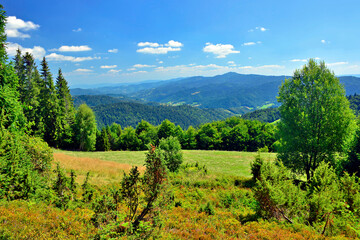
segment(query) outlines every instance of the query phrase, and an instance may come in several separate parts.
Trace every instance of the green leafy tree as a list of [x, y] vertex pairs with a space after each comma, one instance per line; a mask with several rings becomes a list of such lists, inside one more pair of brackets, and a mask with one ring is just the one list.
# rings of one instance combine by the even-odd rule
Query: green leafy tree
[[96, 138], [96, 121], [95, 116], [92, 110], [85, 104], [81, 104], [83, 105], [80, 105], [75, 117], [74, 132], [75, 140], [77, 144], [77, 147], [81, 150], [87, 151], [91, 151], [95, 150]]
[[121, 148], [124, 150], [132, 150], [132, 151], [141, 149], [140, 148], [141, 142], [137, 137], [135, 129], [131, 127], [127, 127], [122, 131], [121, 138]]
[[181, 150], [181, 145], [178, 139], [175, 137], [170, 136], [169, 138], [163, 139], [160, 140], [159, 147], [163, 152], [165, 164], [169, 170], [169, 171], [174, 172], [178, 171], [178, 170], [180, 166], [183, 161], [183, 156]]
[[19, 95], [18, 90], [18, 78], [14, 69], [11, 64], [8, 63], [8, 57], [6, 51], [6, 36], [5, 32], [6, 18], [6, 14], [4, 10], [2, 5], [0, 3], [0, 107], [0, 127], [16, 129], [21, 129], [25, 128], [26, 120], [24, 116], [22, 107], [18, 99]]
[[96, 142], [96, 150], [101, 151], [109, 151], [110, 149], [110, 144], [107, 131], [106, 132], [106, 128], [102, 128], [101, 132], [100, 133], [97, 137]]
[[292, 78], [284, 81], [280, 88], [278, 100], [281, 104], [280, 110], [281, 116], [281, 121], [279, 125], [280, 147], [278, 156], [286, 166], [299, 173], [306, 173], [307, 179], [311, 179], [314, 171], [319, 165], [323, 161], [334, 163], [334, 154], [342, 150], [352, 132], [354, 119], [354, 115], [349, 107], [349, 103], [345, 96], [345, 92], [343, 87], [333, 73], [326, 66], [324, 62], [318, 63], [312, 59], [300, 70], [296, 70]]
[[184, 134], [184, 136], [183, 140], [182, 145], [184, 149], [196, 149], [197, 145], [197, 142], [196, 137], [197, 133], [196, 129], [191, 126], [190, 126]]
[[175, 124], [166, 119], [160, 125], [158, 129], [158, 138], [159, 140], [163, 138], [168, 138], [170, 136], [174, 136], [175, 132]]
[[222, 141], [221, 136], [217, 129], [209, 123], [202, 125], [196, 137], [198, 146], [199, 149], [203, 149], [208, 150], [217, 149], [219, 148]]

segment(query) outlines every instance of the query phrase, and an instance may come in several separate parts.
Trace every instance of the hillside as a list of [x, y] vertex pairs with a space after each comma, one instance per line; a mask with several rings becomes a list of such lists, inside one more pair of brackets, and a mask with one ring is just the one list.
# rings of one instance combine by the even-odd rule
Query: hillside
[[[276, 98], [279, 87], [286, 76], [269, 76], [249, 74], [249, 75], [230, 72], [225, 74], [211, 77], [206, 77], [198, 76], [181, 79], [177, 79], [147, 83], [138, 83], [119, 86], [90, 89], [84, 89], [82, 93], [90, 92], [85, 95], [108, 95], [110, 94], [121, 95], [146, 101], [164, 103], [173, 105], [186, 104], [202, 108], [221, 108], [226, 109], [235, 114], [242, 114], [254, 110], [272, 106], [278, 106]], [[340, 82], [344, 84], [347, 95], [356, 93], [360, 93], [360, 78], [351, 76], [339, 76]], [[81, 93], [79, 89], [75, 89], [71, 91], [73, 95]]]
[[186, 105], [176, 106], [168, 106], [160, 105], [156, 106], [143, 104], [134, 102], [120, 102], [104, 105], [98, 105], [93, 107], [93, 110], [96, 116], [98, 127], [109, 125], [115, 122], [119, 124], [123, 127], [130, 126], [136, 127], [141, 120], [144, 120], [154, 125], [159, 125], [163, 120], [167, 119], [185, 129], [191, 126], [196, 126], [205, 123], [223, 119], [234, 115], [222, 109], [200, 109]]

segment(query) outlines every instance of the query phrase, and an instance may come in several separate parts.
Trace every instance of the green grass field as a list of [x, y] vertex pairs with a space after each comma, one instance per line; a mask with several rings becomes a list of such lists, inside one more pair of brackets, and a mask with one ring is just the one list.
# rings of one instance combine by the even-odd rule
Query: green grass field
[[[250, 162], [253, 161], [257, 153], [251, 152], [221, 151], [190, 150], [183, 150], [184, 163], [194, 163], [198, 162], [201, 166], [205, 164], [210, 174], [220, 174], [234, 176], [250, 177]], [[144, 164], [145, 156], [146, 151], [120, 151], [98, 152], [86, 152], [70, 151], [54, 150], [55, 153], [61, 153], [72, 157], [89, 158], [94, 158], [96, 159], [124, 164], [135, 165], [140, 166]], [[273, 161], [276, 157], [276, 153], [261, 153], [261, 157], [265, 160]]]

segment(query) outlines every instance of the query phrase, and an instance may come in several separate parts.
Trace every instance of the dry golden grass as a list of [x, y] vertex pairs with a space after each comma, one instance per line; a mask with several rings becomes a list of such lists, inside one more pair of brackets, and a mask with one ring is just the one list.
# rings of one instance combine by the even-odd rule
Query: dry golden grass
[[[86, 176], [87, 172], [90, 172], [90, 182], [93, 184], [100, 185], [109, 184], [113, 183], [118, 182], [122, 179], [123, 172], [127, 172], [131, 169], [132, 165], [123, 163], [119, 163], [110, 161], [106, 161], [95, 158], [83, 157], [79, 157], [71, 156], [63, 153], [56, 152], [54, 155], [54, 162], [53, 166], [55, 167], [56, 163], [60, 163], [60, 166], [69, 172], [71, 169], [75, 171], [77, 175], [77, 182], [82, 183]], [[145, 170], [145, 166], [138, 166], [141, 173]]]

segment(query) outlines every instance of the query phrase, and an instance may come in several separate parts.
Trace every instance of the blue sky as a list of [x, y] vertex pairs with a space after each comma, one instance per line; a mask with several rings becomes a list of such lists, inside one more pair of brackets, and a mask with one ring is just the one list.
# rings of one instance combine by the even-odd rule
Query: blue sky
[[147, 80], [161, 80], [198, 75], [211, 76], [232, 71], [246, 74], [250, 73], [270, 75], [291, 75], [295, 69], [300, 68], [310, 58], [324, 60], [337, 75], [360, 74], [360, 1], [319, 1], [315, 0], [289, 1], [225, 0], [220, 1], [180, 0], [142, 0], [116, 0], [71, 0], [54, 1], [36, 0], [3, 0], [2, 3], [8, 16], [7, 32], [8, 36], [8, 53], [11, 59], [17, 48], [30, 52], [38, 59], [47, 58], [52, 72], [56, 75], [58, 68], [62, 69], [68, 82], [72, 86], [106, 83], [133, 82]]

